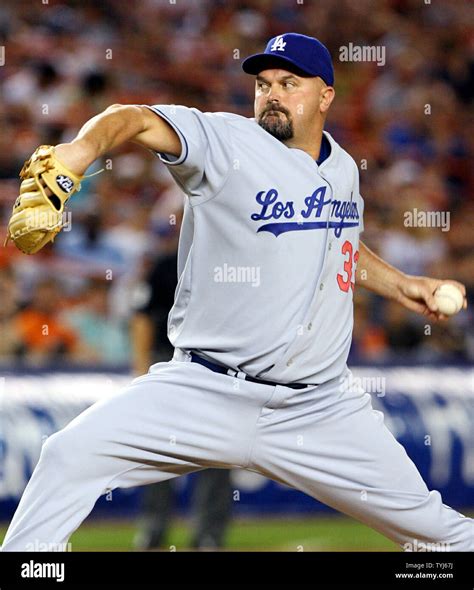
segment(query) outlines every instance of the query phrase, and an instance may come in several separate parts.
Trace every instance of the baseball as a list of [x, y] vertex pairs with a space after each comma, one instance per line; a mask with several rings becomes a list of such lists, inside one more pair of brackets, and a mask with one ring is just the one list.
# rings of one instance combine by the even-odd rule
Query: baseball
[[454, 285], [447, 283], [439, 286], [435, 293], [435, 300], [439, 310], [443, 314], [449, 316], [456, 314], [462, 309], [464, 298], [462, 292]]

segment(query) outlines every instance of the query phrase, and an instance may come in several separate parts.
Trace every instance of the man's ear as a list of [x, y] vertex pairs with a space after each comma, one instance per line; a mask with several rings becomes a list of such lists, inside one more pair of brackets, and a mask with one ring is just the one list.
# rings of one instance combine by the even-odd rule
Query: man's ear
[[326, 86], [321, 90], [320, 99], [320, 108], [321, 112], [326, 113], [329, 109], [331, 104], [335, 97], [335, 89], [331, 86]]

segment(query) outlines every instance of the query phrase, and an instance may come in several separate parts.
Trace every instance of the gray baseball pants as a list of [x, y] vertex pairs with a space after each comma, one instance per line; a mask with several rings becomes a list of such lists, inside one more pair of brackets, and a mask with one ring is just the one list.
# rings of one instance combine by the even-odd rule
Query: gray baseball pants
[[3, 543], [3, 551], [37, 550], [37, 546], [61, 547], [89, 514], [99, 496], [111, 490], [162, 481], [208, 467], [249, 469], [298, 489], [373, 528], [409, 551], [428, 543], [455, 551], [474, 551], [474, 521], [445, 505], [438, 491], [429, 491], [412, 461], [384, 424], [383, 414], [372, 408], [370, 395], [349, 383], [349, 370], [341, 378], [301, 390], [255, 383], [216, 373], [196, 363], [174, 360], [153, 365], [149, 373], [134, 380], [129, 387], [116, 395], [96, 403], [45, 442], [38, 463], [21, 499]]

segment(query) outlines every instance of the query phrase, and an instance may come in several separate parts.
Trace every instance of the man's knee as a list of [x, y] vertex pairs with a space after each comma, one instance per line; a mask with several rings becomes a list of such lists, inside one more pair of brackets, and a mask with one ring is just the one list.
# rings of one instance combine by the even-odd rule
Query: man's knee
[[40, 456], [40, 462], [43, 466], [52, 467], [57, 471], [66, 470], [70, 468], [77, 470], [78, 465], [79, 453], [85, 451], [85, 445], [79, 441], [64, 429], [47, 438], [43, 445]]

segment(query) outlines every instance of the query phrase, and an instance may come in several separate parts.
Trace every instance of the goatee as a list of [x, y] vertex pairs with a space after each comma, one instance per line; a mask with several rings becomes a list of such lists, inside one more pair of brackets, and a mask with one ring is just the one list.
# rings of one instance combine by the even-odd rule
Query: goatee
[[[258, 120], [258, 124], [266, 131], [280, 141], [285, 141], [293, 138], [294, 131], [293, 130], [293, 125], [288, 113], [279, 108], [269, 108], [262, 112]], [[286, 116], [279, 115], [275, 113], [282, 113]]]

